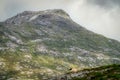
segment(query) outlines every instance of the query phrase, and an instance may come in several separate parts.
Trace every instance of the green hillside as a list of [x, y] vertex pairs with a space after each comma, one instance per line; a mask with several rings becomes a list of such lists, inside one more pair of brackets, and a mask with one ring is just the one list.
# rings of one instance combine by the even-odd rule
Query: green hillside
[[[79, 77], [74, 77], [70, 80], [120, 80], [120, 65], [112, 65], [108, 66], [105, 66], [97, 68], [80, 71], [83, 72], [81, 73], [85, 72], [82, 77], [78, 76]], [[79, 73], [78, 72], [78, 74], [79, 74]]]

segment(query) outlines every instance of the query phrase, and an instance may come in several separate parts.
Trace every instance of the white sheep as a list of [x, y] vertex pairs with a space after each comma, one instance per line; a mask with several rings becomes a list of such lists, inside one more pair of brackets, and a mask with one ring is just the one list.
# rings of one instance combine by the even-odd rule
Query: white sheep
[[75, 68], [70, 68], [69, 70], [74, 73], [78, 72], [79, 71]]

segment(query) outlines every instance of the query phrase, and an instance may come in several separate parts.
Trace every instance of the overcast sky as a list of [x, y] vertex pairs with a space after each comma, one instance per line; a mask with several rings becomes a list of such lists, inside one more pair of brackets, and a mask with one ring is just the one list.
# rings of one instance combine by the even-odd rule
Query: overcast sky
[[10, 17], [14, 16], [15, 15], [20, 12], [27, 10], [27, 11], [30, 10], [36, 11], [40, 10], [53, 9], [62, 9], [66, 11], [71, 17], [74, 21], [90, 30], [91, 30], [97, 33], [102, 34], [107, 37], [115, 39], [120, 41], [120, 0], [0, 0], [0, 21], [3, 21]]

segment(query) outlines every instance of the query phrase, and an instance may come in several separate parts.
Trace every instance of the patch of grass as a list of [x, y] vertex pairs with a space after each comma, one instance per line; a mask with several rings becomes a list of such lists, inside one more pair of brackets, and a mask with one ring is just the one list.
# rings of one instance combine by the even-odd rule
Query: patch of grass
[[109, 80], [107, 79], [112, 80], [119, 80], [120, 78], [120, 65], [112, 65], [108, 66], [105, 66], [97, 68], [85, 70], [81, 71], [83, 72], [87, 72], [85, 71], [89, 72], [82, 75], [85, 75], [83, 77], [77, 76], [79, 77], [73, 77], [72, 80]]

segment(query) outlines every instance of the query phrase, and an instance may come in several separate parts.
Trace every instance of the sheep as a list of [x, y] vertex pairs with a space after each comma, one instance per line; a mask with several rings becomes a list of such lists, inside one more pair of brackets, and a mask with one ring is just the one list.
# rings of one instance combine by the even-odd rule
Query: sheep
[[69, 70], [74, 73], [78, 72], [79, 71], [75, 68], [70, 68]]

